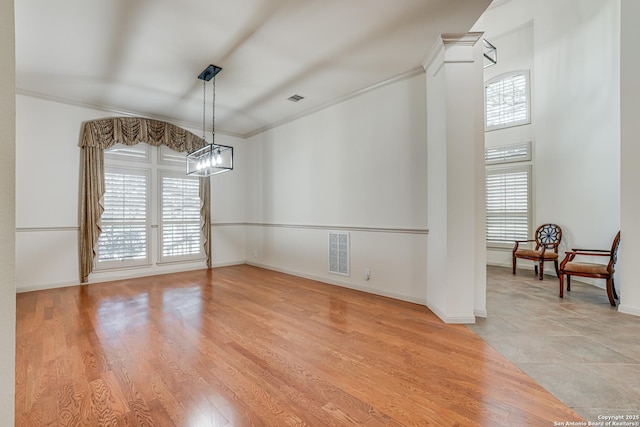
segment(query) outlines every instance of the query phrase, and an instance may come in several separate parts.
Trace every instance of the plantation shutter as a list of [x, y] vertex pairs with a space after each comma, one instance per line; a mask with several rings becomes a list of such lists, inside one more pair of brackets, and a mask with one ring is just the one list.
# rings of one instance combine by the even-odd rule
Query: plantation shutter
[[528, 123], [530, 123], [529, 114], [529, 103], [528, 72], [519, 72], [499, 77], [485, 84], [485, 126], [487, 130]]
[[170, 173], [162, 173], [161, 178], [161, 257], [164, 261], [168, 261], [167, 257], [186, 257], [191, 258], [202, 255], [203, 251], [201, 236], [201, 224], [199, 188], [199, 179]]
[[530, 211], [530, 189], [531, 171], [530, 166], [521, 166], [501, 169], [488, 170], [486, 176], [486, 235], [487, 245], [491, 246], [512, 245], [515, 240], [527, 240], [529, 233]]
[[531, 145], [530, 141], [519, 143], [506, 146], [491, 147], [485, 148], [485, 161], [487, 165], [505, 163], [509, 163], [525, 161], [531, 161]]
[[149, 176], [146, 171], [111, 168], [105, 168], [105, 192], [103, 200], [104, 210], [101, 219], [102, 232], [98, 241], [98, 255], [97, 259], [99, 263], [112, 262], [133, 264], [148, 263], [149, 255], [149, 230], [148, 223], [149, 189]]

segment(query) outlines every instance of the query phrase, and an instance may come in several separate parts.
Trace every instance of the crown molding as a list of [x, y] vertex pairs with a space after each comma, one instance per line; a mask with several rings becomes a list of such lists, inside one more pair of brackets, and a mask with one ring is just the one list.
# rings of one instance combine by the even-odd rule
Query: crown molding
[[[57, 103], [100, 111], [121, 116], [138, 117], [149, 119], [158, 120], [173, 124], [177, 126], [195, 129], [201, 129], [202, 123], [186, 121], [176, 120], [172, 118], [160, 115], [150, 115], [137, 111], [122, 109], [95, 103], [89, 103], [29, 90], [16, 87], [16, 94]], [[216, 128], [216, 134], [220, 134], [245, 139], [245, 135], [235, 132], [231, 132]]]
[[287, 118], [262, 127], [248, 133], [243, 137], [248, 138], [262, 133], [320, 111], [335, 105], [342, 103], [371, 91], [385, 86], [394, 83], [414, 77], [425, 73], [425, 69], [419, 66], [401, 74], [359, 90], [334, 100], [294, 115]]
[[[393, 83], [408, 79], [425, 73], [424, 67], [417, 67], [393, 77], [331, 101], [287, 118], [243, 134], [216, 128], [216, 134], [220, 134], [234, 137], [242, 139], [246, 139], [291, 122], [359, 96], [371, 91]], [[164, 121], [179, 126], [197, 129], [202, 125], [199, 123], [176, 120], [172, 118], [159, 115], [150, 115], [136, 111], [121, 109], [100, 104], [87, 103], [20, 88], [16, 88], [16, 93], [22, 95], [63, 104], [92, 109], [125, 116], [133, 116]]]

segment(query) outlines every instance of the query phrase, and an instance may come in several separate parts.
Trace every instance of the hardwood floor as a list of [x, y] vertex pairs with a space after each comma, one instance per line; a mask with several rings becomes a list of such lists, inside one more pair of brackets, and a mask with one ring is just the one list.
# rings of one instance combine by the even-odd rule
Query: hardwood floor
[[583, 420], [463, 325], [446, 325], [424, 307], [244, 265], [107, 283], [17, 294], [16, 426], [66, 425], [234, 426], [335, 425], [395, 426], [418, 425], [455, 426], [552, 426], [556, 422]]

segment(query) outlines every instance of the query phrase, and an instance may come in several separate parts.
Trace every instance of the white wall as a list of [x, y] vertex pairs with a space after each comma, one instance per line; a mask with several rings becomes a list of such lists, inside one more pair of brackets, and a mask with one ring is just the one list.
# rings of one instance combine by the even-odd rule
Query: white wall
[[0, 73], [0, 201], [0, 291], [0, 385], [0, 419], [5, 426], [14, 425], [15, 360], [15, 322], [16, 318], [15, 303], [15, 198], [15, 57], [14, 42], [15, 38], [13, 1], [2, 1], [0, 5]]
[[[424, 75], [420, 73], [353, 97], [346, 101], [250, 138], [247, 143], [247, 220], [250, 225], [247, 230], [247, 260], [252, 263], [312, 278], [417, 302], [424, 302], [426, 246], [426, 167], [425, 90]], [[327, 248], [328, 230], [344, 226], [351, 234], [351, 277], [328, 274]], [[371, 270], [370, 280], [363, 279], [366, 268]]]
[[638, 194], [640, 186], [640, 145], [638, 141], [640, 130], [638, 99], [640, 99], [640, 83], [638, 76], [640, 69], [640, 28], [637, 23], [640, 18], [640, 3], [636, 0], [622, 0], [621, 9], [621, 87], [624, 89], [621, 94], [621, 242], [619, 263], [620, 281], [620, 302], [619, 311], [640, 316], [640, 260], [640, 247], [637, 243], [640, 239], [640, 198]]
[[216, 142], [234, 147], [234, 170], [229, 172], [213, 176], [211, 180], [212, 263], [214, 267], [244, 263], [246, 255], [246, 217], [245, 213], [246, 207], [246, 175], [249, 168], [246, 158], [246, 142], [241, 139], [218, 134], [216, 138]]
[[[112, 113], [22, 95], [18, 95], [16, 105], [17, 112], [16, 129], [17, 146], [16, 151], [16, 288], [20, 291], [78, 284], [78, 252], [77, 247], [78, 231], [79, 139], [81, 122], [111, 116]], [[234, 146], [236, 157], [235, 170], [212, 178], [212, 223], [224, 221], [244, 222], [242, 140], [218, 133], [216, 142]], [[244, 228], [233, 231], [235, 243], [231, 245], [221, 245], [220, 241], [227, 242], [229, 230], [215, 226], [212, 228], [213, 248], [213, 262], [218, 265], [244, 262]], [[89, 278], [90, 282], [100, 281], [205, 267], [204, 263], [149, 267], [117, 271], [94, 273]], [[198, 130], [188, 129], [198, 134]]]
[[[573, 246], [608, 248], [620, 226], [620, 208], [619, 61], [619, 0], [543, 0], [534, 2], [512, 0], [500, 6], [489, 9], [478, 24], [478, 28], [486, 31], [485, 36], [498, 47], [498, 65], [486, 69], [485, 78], [515, 69], [530, 68], [532, 89], [532, 124], [486, 134], [487, 145], [498, 145], [529, 140], [533, 141], [533, 204], [533, 227], [546, 222], [559, 223], [564, 233], [560, 253]], [[489, 251], [488, 260], [491, 264], [510, 265], [511, 252]], [[553, 269], [547, 269], [547, 273], [554, 274]]]

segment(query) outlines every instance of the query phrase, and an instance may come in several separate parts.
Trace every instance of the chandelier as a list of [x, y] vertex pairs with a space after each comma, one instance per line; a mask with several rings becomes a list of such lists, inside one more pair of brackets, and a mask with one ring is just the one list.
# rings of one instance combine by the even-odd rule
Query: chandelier
[[[202, 139], [205, 144], [203, 147], [192, 152], [187, 155], [187, 175], [201, 176], [205, 177], [233, 170], [233, 147], [217, 144], [215, 142], [215, 77], [223, 68], [214, 65], [210, 65], [201, 72], [197, 78], [203, 81], [203, 135]], [[206, 83], [212, 81], [213, 90], [212, 107], [212, 130], [211, 143], [207, 144], [206, 137]]]

